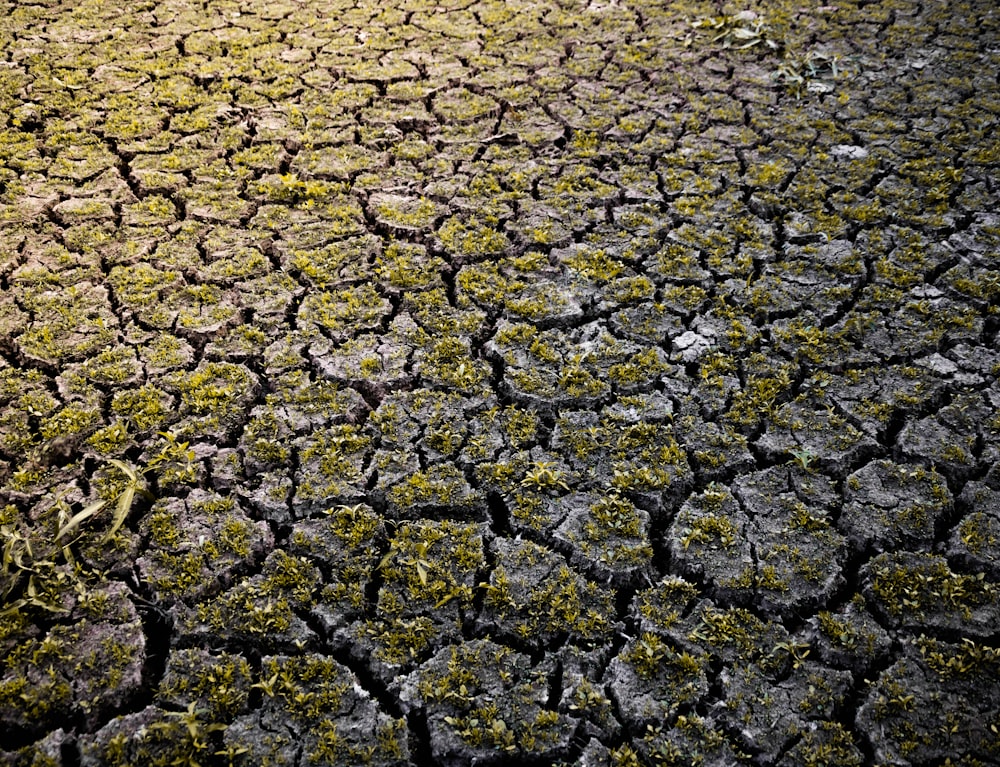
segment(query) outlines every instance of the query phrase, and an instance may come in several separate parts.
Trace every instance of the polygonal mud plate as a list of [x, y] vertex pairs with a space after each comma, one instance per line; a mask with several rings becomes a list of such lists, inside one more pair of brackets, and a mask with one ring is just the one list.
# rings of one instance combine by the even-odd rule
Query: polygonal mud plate
[[873, 545], [876, 551], [897, 550], [903, 548], [914, 550], [929, 549], [933, 544], [936, 526], [941, 516], [949, 513], [953, 505], [951, 496], [944, 478], [935, 471], [926, 469], [919, 465], [906, 465], [885, 460], [873, 462], [850, 475], [845, 484], [844, 507], [838, 520], [838, 527], [847, 534], [854, 549], [863, 552]]
[[487, 516], [487, 506], [483, 494], [470, 486], [462, 471], [449, 463], [442, 463], [414, 472], [386, 492], [387, 514], [391, 519], [428, 518], [450, 518], [468, 520], [485, 520]]
[[214, 440], [225, 434], [235, 434], [243, 425], [247, 412], [261, 391], [259, 377], [244, 365], [225, 362], [212, 362], [202, 361], [195, 370], [175, 372], [164, 378], [164, 387], [180, 394], [180, 413], [184, 422], [176, 428], [180, 434], [193, 436], [208, 435]]
[[317, 430], [296, 439], [293, 443], [298, 450], [299, 466], [295, 473], [295, 495], [291, 506], [297, 517], [305, 517], [336, 505], [354, 505], [366, 501], [366, 487], [371, 470], [370, 463], [372, 440], [365, 432], [352, 424], [344, 424]]
[[194, 361], [195, 355], [194, 348], [185, 340], [166, 332], [158, 332], [143, 338], [144, 343], [139, 349], [140, 356], [145, 364], [147, 373], [151, 377], [189, 366]]
[[865, 758], [855, 741], [855, 737], [842, 724], [832, 721], [808, 722], [804, 731], [800, 728], [801, 738], [790, 750], [785, 753], [777, 763], [777, 767], [807, 767], [814, 765], [818, 754], [822, 754], [831, 760], [826, 763], [840, 767], [861, 767], [865, 762]]
[[749, 519], [729, 489], [721, 486], [715, 486], [692, 496], [683, 504], [671, 526], [667, 536], [672, 560], [680, 570], [694, 579], [704, 581], [714, 595], [723, 601], [746, 598], [745, 589], [739, 580], [742, 573], [754, 571], [755, 563], [748, 537]]
[[10, 767], [36, 767], [41, 764], [47, 767], [62, 767], [65, 763], [62, 757], [64, 745], [70, 736], [60, 727], [33, 744], [11, 752], [0, 750], [0, 762]]
[[277, 523], [285, 522], [293, 517], [291, 503], [294, 485], [288, 472], [284, 471], [264, 472], [258, 477], [256, 487], [246, 487], [247, 482], [243, 479], [236, 487], [239, 498], [253, 508], [262, 519]]
[[832, 667], [848, 670], [857, 675], [862, 674], [888, 654], [892, 647], [892, 638], [866, 610], [864, 599], [859, 595], [845, 606], [834, 612], [823, 610], [810, 619], [806, 636], [810, 644], [817, 649], [819, 659]]
[[275, 412], [298, 435], [323, 427], [341, 423], [358, 423], [364, 420], [369, 410], [363, 396], [356, 390], [339, 386], [335, 383], [321, 379], [313, 380], [310, 371], [301, 368], [287, 371], [270, 379], [274, 391], [266, 398], [268, 404], [273, 406]]
[[289, 330], [284, 325], [284, 321], [294, 302], [306, 291], [301, 285], [286, 274], [278, 273], [256, 275], [251, 279], [235, 284], [239, 292], [244, 305], [253, 308], [254, 323], [262, 327], [280, 327], [283, 332]]
[[311, 326], [332, 340], [342, 342], [360, 333], [378, 331], [391, 313], [392, 306], [388, 299], [381, 297], [369, 282], [359, 286], [340, 289], [313, 290], [307, 294], [300, 305], [297, 315], [298, 327], [304, 329]]
[[196, 343], [208, 341], [224, 330], [240, 324], [242, 317], [240, 298], [235, 290], [225, 291], [213, 285], [189, 285], [170, 291], [162, 300], [138, 314], [139, 320], [145, 324], [164, 330], [174, 329], [177, 334]]
[[822, 471], [839, 476], [845, 476], [851, 467], [866, 458], [874, 455], [881, 449], [877, 442], [831, 410], [822, 409], [809, 403], [797, 401], [780, 406], [767, 424], [767, 431], [754, 443], [772, 460], [793, 458], [804, 465], [817, 467]]
[[494, 544], [496, 562], [488, 582], [480, 585], [485, 591], [482, 610], [477, 619], [478, 626], [518, 645], [536, 650], [552, 647], [564, 637], [568, 642], [585, 646], [606, 644], [615, 629], [614, 592], [598, 587], [570, 569], [563, 557], [542, 546], [530, 542], [498, 538]]
[[[820, 664], [795, 657], [790, 672], [766, 667], [773, 655], [759, 664], [735, 666], [721, 671], [722, 687], [726, 702], [717, 704], [715, 713], [726, 726], [740, 733], [746, 747], [757, 749], [773, 761], [811, 721], [832, 721], [844, 703], [854, 680], [849, 672], [832, 670]], [[778, 647], [774, 651], [779, 655], [789, 652]]]
[[971, 482], [966, 485], [959, 499], [961, 505], [970, 510], [958, 523], [951, 534], [947, 554], [961, 563], [967, 571], [984, 571], [993, 581], [1000, 580], [1000, 492], [997, 488], [1000, 470], [995, 466], [984, 482]]
[[958, 343], [976, 344], [982, 330], [983, 319], [976, 314], [973, 308], [945, 297], [943, 292], [935, 286], [921, 283], [893, 305], [893, 312], [883, 313], [875, 308], [876, 314], [862, 315], [867, 303], [879, 304], [871, 298], [873, 293], [877, 294], [885, 286], [869, 285], [864, 288], [857, 309], [831, 329], [835, 331], [846, 329], [850, 340], [859, 348], [864, 348], [887, 360], [923, 356]]
[[836, 496], [833, 484], [823, 475], [813, 475], [796, 467], [775, 467], [761, 472], [740, 476], [734, 483], [734, 491], [749, 519], [747, 534], [755, 554], [755, 572], [741, 575], [741, 583], [757, 590], [753, 601], [765, 612], [786, 615], [821, 604], [844, 583], [842, 569], [847, 553], [844, 537], [835, 529], [830, 519]]
[[492, 371], [490, 366], [486, 361], [473, 356], [471, 341], [463, 335], [451, 335], [439, 334], [414, 353], [413, 372], [420, 377], [422, 385], [427, 388], [439, 388], [452, 389], [476, 397], [487, 394]]
[[215, 747], [211, 734], [226, 726], [202, 718], [202, 713], [193, 708], [183, 712], [165, 710], [155, 706], [148, 706], [139, 712], [117, 716], [95, 733], [82, 735], [80, 739], [81, 767], [103, 767], [112, 763], [124, 767], [142, 767], [153, 764], [188, 764], [206, 759]]
[[632, 600], [631, 615], [643, 633], [665, 634], [671, 629], [677, 626], [699, 599], [700, 591], [697, 586], [677, 576], [667, 576], [651, 587], [638, 592]]
[[409, 197], [397, 194], [381, 193], [374, 193], [369, 196], [367, 207], [376, 220], [388, 233], [397, 236], [432, 230], [435, 220], [447, 212], [447, 210], [427, 197]]
[[446, 642], [459, 639], [463, 625], [471, 616], [479, 573], [484, 564], [484, 538], [489, 532], [486, 524], [467, 524], [448, 521], [423, 520], [400, 524], [390, 542], [389, 550], [376, 566], [382, 577], [373, 618], [355, 622], [350, 650], [355, 657], [369, 664], [375, 674], [388, 684], [397, 685], [401, 669], [407, 671]]
[[34, 297], [32, 319], [15, 341], [17, 350], [24, 359], [45, 369], [57, 367], [68, 361], [84, 359], [116, 341], [118, 322], [108, 299], [108, 291], [105, 287], [84, 282], [61, 290], [51, 290]]
[[185, 498], [164, 498], [157, 502], [140, 523], [140, 531], [147, 541], [148, 549], [136, 562], [139, 573], [158, 601], [199, 600], [228, 585], [237, 574], [261, 559], [273, 544], [273, 535], [265, 522], [252, 522], [234, 499], [195, 489]]
[[704, 718], [695, 714], [678, 716], [673, 726], [655, 725], [648, 726], [645, 735], [635, 743], [636, 750], [653, 764], [665, 759], [671, 760], [676, 764], [682, 764], [695, 759], [700, 767], [729, 767], [739, 763], [738, 752], [724, 732], [718, 721], [710, 717]]
[[949, 405], [941, 409], [934, 415], [919, 420], [909, 421], [899, 433], [896, 442], [900, 454], [907, 459], [933, 465], [947, 477], [957, 482], [963, 482], [971, 477], [982, 459], [980, 443], [989, 429], [997, 409], [980, 392], [959, 396]]
[[290, 465], [292, 454], [288, 443], [293, 432], [288, 423], [274, 407], [267, 405], [260, 405], [250, 411], [248, 421], [244, 427], [238, 443], [245, 467], [251, 476], [270, 470], [280, 469]]
[[5, 700], [0, 709], [0, 725], [14, 733], [38, 733], [60, 721], [81, 717], [87, 727], [94, 727], [110, 712], [115, 711], [139, 691], [146, 654], [146, 640], [141, 623], [124, 584], [113, 583], [88, 593], [89, 601], [72, 615], [79, 619], [71, 623], [60, 623], [50, 628], [44, 637], [30, 636], [9, 647], [0, 684]]
[[629, 642], [611, 662], [604, 677], [624, 721], [633, 730], [641, 730], [645, 725], [671, 720], [681, 708], [692, 709], [708, 695], [709, 684], [706, 673], [709, 657], [705, 654], [695, 654], [685, 651], [678, 651], [656, 634], [644, 633]]
[[560, 286], [548, 280], [539, 280], [505, 296], [503, 300], [503, 309], [508, 317], [514, 320], [531, 322], [540, 329], [570, 327], [584, 316], [584, 310], [580, 303], [582, 298], [577, 291]]
[[554, 759], [565, 753], [577, 722], [575, 718], [550, 708], [548, 675], [552, 669], [547, 666], [534, 667], [527, 656], [487, 640], [474, 640], [442, 649], [403, 681], [401, 700], [405, 710], [422, 710], [426, 716], [432, 755], [439, 764], [455, 767], [477, 764], [502, 764], [505, 759]]
[[379, 561], [379, 547], [384, 543], [385, 531], [382, 518], [368, 506], [360, 505], [352, 507], [341, 506], [329, 510], [326, 518], [302, 521], [293, 525], [288, 544], [289, 554], [307, 558], [314, 562], [324, 574], [324, 582], [312, 613], [321, 623], [326, 634], [335, 642], [339, 641], [350, 623], [359, 617], [365, 606], [366, 593], [375, 576]]
[[617, 493], [602, 495], [594, 493], [575, 493], [559, 499], [563, 521], [555, 531], [556, 540], [569, 547], [573, 564], [582, 569], [591, 571], [601, 579], [617, 583], [631, 582], [644, 577], [648, 581], [652, 573], [653, 548], [650, 539], [650, 519], [648, 513]]
[[319, 288], [344, 288], [367, 280], [370, 259], [381, 251], [380, 239], [368, 234], [327, 242], [331, 235], [317, 230], [318, 242], [288, 242], [283, 238], [275, 241], [274, 250], [278, 255], [285, 271], [297, 272], [313, 291]]
[[226, 729], [223, 738], [227, 747], [237, 753], [245, 753], [251, 764], [294, 765], [298, 767], [314, 764], [371, 764], [379, 767], [410, 765], [406, 723], [385, 713], [364, 689], [351, 671], [331, 658], [316, 654], [301, 656], [269, 656], [262, 659], [259, 685], [263, 692], [263, 704], [258, 710], [239, 717]]
[[983, 572], [965, 574], [953, 570], [946, 559], [938, 555], [902, 551], [880, 554], [868, 562], [861, 570], [864, 595], [879, 617], [891, 626], [917, 630], [931, 629], [953, 631], [963, 636], [980, 638], [992, 636], [1000, 622], [1000, 586], [986, 579]]
[[599, 415], [595, 412], [572, 410], [563, 412], [556, 422], [550, 445], [590, 485], [604, 489], [610, 486], [657, 518], [679, 505], [690, 489], [694, 479], [687, 454], [678, 443], [672, 427], [658, 417], [633, 422], [619, 418], [617, 411], [609, 410]]
[[678, 431], [678, 435], [686, 451], [694, 460], [696, 471], [700, 479], [711, 482], [752, 470], [756, 463], [748, 448], [747, 439], [727, 425], [710, 421], [706, 422], [694, 415], [686, 415], [674, 421]]
[[575, 408], [594, 410], [611, 392], [606, 373], [599, 368], [605, 361], [597, 338], [602, 330], [593, 323], [569, 334], [555, 330], [538, 332], [533, 326], [501, 321], [493, 338], [486, 347], [494, 360], [503, 364], [504, 374], [501, 389], [517, 403], [540, 412], [550, 412], [554, 409]]
[[966, 641], [956, 644], [921, 638], [915, 645], [904, 646], [904, 656], [880, 674], [857, 713], [855, 726], [869, 739], [879, 763], [907, 765], [942, 763], [961, 753], [971, 763], [996, 763], [1000, 750], [1000, 736], [996, 723], [1000, 714], [1000, 662], [996, 649]]
[[[768, 620], [762, 620], [744, 608], [720, 608], [708, 599], [699, 600], [679, 621], [670, 619], [656, 631], [666, 636], [679, 648], [695, 655], [706, 653], [730, 666], [761, 662], [775, 647], [790, 641], [789, 634], [779, 622]], [[689, 585], [682, 588], [682, 594], [689, 593]], [[779, 658], [777, 665], [782, 665]]]
[[856, 371], [849, 377], [837, 378], [835, 386], [829, 387], [828, 395], [837, 405], [856, 419], [863, 431], [874, 438], [884, 434], [894, 413], [929, 406], [941, 399], [947, 383], [929, 369], [912, 365], [873, 365]]
[[413, 380], [414, 376], [410, 369], [413, 347], [390, 334], [378, 334], [364, 333], [351, 340], [337, 344], [321, 339], [310, 344], [308, 350], [309, 357], [320, 373], [327, 379], [351, 386], [367, 387], [374, 391], [382, 391], [403, 388]]
[[292, 556], [278, 548], [265, 561], [261, 573], [239, 581], [230, 588], [193, 606], [182, 603], [175, 604], [170, 610], [175, 626], [174, 644], [179, 646], [212, 642], [239, 649], [256, 648], [264, 650], [302, 649], [316, 642], [316, 634], [302, 618], [314, 604], [321, 581], [321, 572], [306, 559]]
[[175, 707], [186, 709], [193, 704], [197, 710], [203, 711], [206, 719], [212, 721], [229, 721], [234, 716], [247, 711], [254, 678], [250, 665], [245, 656], [223, 652], [215, 653], [201, 648], [173, 649], [167, 659], [166, 669], [157, 689], [156, 702], [165, 707]]
[[6, 349], [12, 342], [13, 336], [24, 328], [28, 320], [29, 315], [21, 311], [14, 299], [14, 291], [5, 291], [0, 297], [0, 341]]
[[561, 671], [561, 691], [559, 703], [560, 712], [582, 719], [582, 730], [578, 730], [574, 737], [578, 742], [586, 735], [598, 736], [603, 735], [617, 736], [621, 731], [622, 725], [615, 710], [613, 700], [607, 695], [608, 689], [599, 681], [605, 672], [612, 649], [610, 643], [590, 650], [567, 644], [557, 652]]
[[658, 391], [644, 392], [619, 397], [605, 408], [604, 412], [611, 421], [629, 424], [644, 422], [667, 423], [672, 421], [675, 409], [673, 402], [666, 393]]

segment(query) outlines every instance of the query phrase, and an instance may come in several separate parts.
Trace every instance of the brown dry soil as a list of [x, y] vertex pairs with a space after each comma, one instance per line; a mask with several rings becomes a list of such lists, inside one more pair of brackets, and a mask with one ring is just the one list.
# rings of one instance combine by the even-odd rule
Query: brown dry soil
[[0, 759], [4, 765], [507, 765], [605, 767], [680, 765], [995, 765], [1000, 763], [1000, 142], [1000, 18], [991, 1], [838, 0], [829, 6], [786, 0], [745, 6], [645, 0], [149, 0], [0, 2]]

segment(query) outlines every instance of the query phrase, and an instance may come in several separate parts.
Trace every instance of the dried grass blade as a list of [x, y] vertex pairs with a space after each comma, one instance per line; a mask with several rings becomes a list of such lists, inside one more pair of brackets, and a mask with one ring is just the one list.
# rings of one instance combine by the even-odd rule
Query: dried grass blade
[[56, 536], [56, 541], [76, 530], [82, 522], [97, 514], [108, 502], [103, 500], [91, 504], [75, 515], [59, 530]]

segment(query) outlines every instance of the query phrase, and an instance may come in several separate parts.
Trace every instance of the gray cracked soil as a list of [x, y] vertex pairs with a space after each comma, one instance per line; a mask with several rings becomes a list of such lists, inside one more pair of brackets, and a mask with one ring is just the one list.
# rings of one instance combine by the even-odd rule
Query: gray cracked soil
[[0, 610], [0, 762], [12, 765], [578, 765], [584, 767], [687, 765], [984, 765], [1000, 763], [1000, 216], [998, 212], [1000, 18], [990, 2], [850, 0], [836, 4], [580, 1], [167, 0], [128, 4], [0, 1]]

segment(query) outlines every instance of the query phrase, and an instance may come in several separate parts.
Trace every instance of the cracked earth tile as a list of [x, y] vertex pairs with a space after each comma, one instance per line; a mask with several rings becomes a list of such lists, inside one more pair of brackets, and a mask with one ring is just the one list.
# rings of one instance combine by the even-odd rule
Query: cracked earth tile
[[253, 674], [250, 664], [244, 656], [225, 652], [215, 653], [199, 648], [172, 650], [167, 659], [166, 669], [156, 691], [156, 702], [163, 707], [174, 706], [186, 709], [193, 704], [208, 721], [228, 720], [247, 711], [252, 690]]
[[441, 764], [454, 766], [475, 764], [501, 753], [511, 758], [556, 758], [565, 753], [577, 719], [549, 708], [548, 667], [535, 667], [527, 656], [487, 640], [476, 640], [443, 649], [404, 680], [401, 698], [406, 709], [422, 708], [426, 714], [432, 755]]
[[411, 764], [405, 721], [386, 714], [349, 669], [324, 655], [308, 654], [303, 656], [268, 656], [263, 658], [258, 685], [264, 693], [264, 702], [258, 710], [238, 717], [224, 732], [224, 742], [233, 753], [247, 754], [254, 762], [297, 767], [314, 763], [343, 764], [365, 763], [385, 767]]
[[995, 581], [1000, 575], [1000, 511], [1000, 495], [996, 487], [996, 469], [993, 469], [983, 482], [971, 482], [966, 485], [959, 499], [960, 508], [968, 509], [968, 513], [963, 516], [951, 533], [947, 553], [969, 571], [984, 571]]
[[801, 397], [793, 402], [778, 406], [766, 431], [754, 444], [774, 460], [784, 457], [792, 457], [807, 466], [814, 465], [821, 470], [840, 476], [847, 474], [850, 468], [865, 459], [874, 456], [882, 449], [876, 441], [857, 429], [847, 420], [832, 410], [821, 410], [819, 405], [804, 401]]
[[748, 517], [747, 535], [753, 550], [755, 565], [753, 570], [740, 573], [736, 580], [743, 587], [757, 589], [753, 601], [762, 612], [790, 615], [802, 610], [819, 606], [831, 598], [846, 581], [842, 572], [848, 553], [845, 538], [834, 527], [831, 517], [835, 494], [832, 483], [822, 476], [813, 477], [775, 467], [764, 472], [743, 475], [734, 482], [734, 491]]
[[844, 607], [834, 612], [823, 610], [810, 620], [810, 629], [807, 636], [811, 645], [816, 648], [821, 661], [833, 667], [848, 670], [857, 675], [867, 672], [870, 667], [885, 658], [892, 648], [892, 638], [866, 610], [863, 597], [857, 596]]
[[314, 604], [321, 580], [320, 571], [307, 560], [289, 555], [278, 548], [267, 557], [260, 573], [238, 581], [228, 589], [191, 606], [180, 602], [170, 609], [176, 629], [174, 639], [178, 645], [203, 643], [215, 639], [225, 645], [280, 650], [302, 649], [315, 643], [318, 637], [302, 617]]
[[867, 737], [880, 761], [905, 765], [928, 764], [960, 753], [970, 760], [989, 762], [1000, 752], [1000, 740], [995, 723], [1000, 709], [996, 650], [968, 640], [958, 645], [922, 637], [913, 645], [906, 646], [902, 657], [880, 674], [857, 713], [856, 727]]
[[39, 733], [59, 721], [79, 718], [92, 728], [134, 697], [142, 685], [147, 643], [140, 619], [124, 585], [112, 583], [86, 594], [87, 599], [69, 617], [76, 620], [61, 621], [39, 635], [8, 644], [0, 684], [3, 704], [0, 708], [0, 722], [13, 733]]
[[721, 680], [726, 702], [717, 705], [719, 719], [726, 725], [737, 729], [745, 746], [760, 750], [760, 756], [773, 761], [805, 731], [809, 731], [815, 722], [830, 722], [844, 704], [852, 683], [849, 672], [832, 670], [820, 664], [796, 659], [789, 673], [778, 673], [762, 664], [739, 666], [721, 671]]
[[114, 341], [118, 323], [108, 300], [108, 292], [105, 287], [84, 282], [59, 291], [47, 291], [35, 297], [32, 306], [32, 320], [16, 338], [14, 342], [20, 354], [27, 360], [43, 367], [57, 367], [67, 362], [81, 359], [105, 347]]
[[251, 521], [233, 499], [195, 489], [187, 498], [166, 498], [158, 500], [140, 525], [140, 531], [152, 544], [153, 550], [136, 561], [138, 571], [159, 602], [198, 601], [226, 587], [255, 560], [259, 561], [273, 545], [273, 535], [265, 523]]
[[644, 725], [672, 720], [680, 709], [691, 710], [707, 696], [709, 687], [707, 675], [708, 657], [702, 654], [695, 655], [685, 651], [678, 652], [656, 634], [646, 633], [634, 639], [612, 660], [605, 674], [605, 679], [625, 722], [634, 730], [641, 730]]
[[498, 539], [495, 544], [496, 563], [487, 582], [478, 585], [485, 590], [482, 612], [477, 619], [477, 624], [499, 637], [533, 649], [553, 647], [565, 637], [567, 641], [585, 647], [600, 646], [609, 639], [615, 626], [613, 604], [614, 592], [599, 588], [570, 569], [563, 558], [547, 548], [530, 542]]
[[917, 420], [908, 421], [897, 437], [897, 445], [902, 457], [933, 465], [951, 481], [963, 481], [971, 478], [981, 458], [982, 442], [984, 434], [993, 441], [994, 428], [992, 418], [995, 411], [992, 403], [979, 394], [963, 394], [931, 416]]
[[374, 674], [395, 687], [400, 681], [400, 674], [410, 671], [430, 653], [460, 637], [463, 622], [471, 620], [478, 574], [484, 563], [484, 537], [489, 533], [485, 525], [426, 520], [401, 524], [389, 543], [389, 550], [378, 565], [382, 578], [378, 593], [373, 617], [357, 621], [349, 650], [359, 659], [369, 664]]
[[615, 583], [626, 583], [649, 579], [652, 573], [653, 548], [650, 539], [650, 514], [622, 496], [614, 493], [603, 495], [591, 493], [565, 495], [557, 501], [563, 521], [554, 532], [555, 541], [569, 548], [571, 562], [582, 570], [593, 572], [595, 577]]
[[338, 504], [353, 505], [365, 502], [367, 484], [371, 469], [370, 462], [372, 447], [372, 439], [353, 424], [342, 424], [314, 431], [295, 439], [293, 443], [298, 452], [298, 466], [295, 472], [295, 482], [292, 509], [297, 516], [304, 517]]
[[985, 579], [985, 574], [956, 572], [943, 557], [933, 554], [901, 551], [879, 554], [862, 568], [863, 593], [878, 616], [892, 626], [918, 630], [950, 630], [959, 632], [964, 636], [980, 638], [989, 636], [1000, 617], [1000, 591], [995, 583]]
[[838, 527], [846, 533], [854, 549], [862, 551], [874, 546], [877, 551], [928, 548], [932, 545], [937, 524], [942, 516], [949, 514], [953, 506], [952, 498], [944, 478], [933, 470], [928, 471], [921, 466], [897, 464], [890, 461], [875, 461], [847, 477], [845, 493], [845, 504], [838, 521]]
[[724, 487], [716, 487], [691, 496], [680, 509], [670, 528], [668, 537], [671, 555], [681, 570], [696, 579], [704, 581], [721, 600], [728, 600], [745, 596], [737, 583], [741, 572], [754, 572], [755, 564], [747, 532], [749, 520], [730, 490]]

